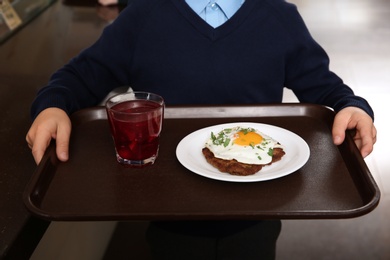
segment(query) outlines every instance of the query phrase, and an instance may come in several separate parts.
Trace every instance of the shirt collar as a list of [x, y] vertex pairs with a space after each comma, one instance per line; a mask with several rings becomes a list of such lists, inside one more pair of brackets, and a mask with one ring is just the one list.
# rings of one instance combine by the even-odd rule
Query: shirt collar
[[[232, 17], [234, 14], [240, 7], [243, 4], [244, 0], [217, 0], [218, 5], [220, 6], [227, 17], [228, 19]], [[200, 14], [204, 9], [210, 1], [211, 0], [185, 0], [188, 5], [198, 14]]]
[[202, 12], [209, 2], [209, 0], [185, 0], [188, 5], [192, 8], [195, 13], [200, 14]]
[[240, 7], [243, 4], [244, 0], [221, 0], [216, 2], [218, 3], [218, 4], [221, 8], [225, 14], [228, 19], [230, 19]]

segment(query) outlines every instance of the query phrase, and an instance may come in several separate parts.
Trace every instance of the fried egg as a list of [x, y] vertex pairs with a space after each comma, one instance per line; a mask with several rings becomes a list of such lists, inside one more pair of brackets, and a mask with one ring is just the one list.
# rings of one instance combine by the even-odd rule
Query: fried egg
[[269, 136], [251, 127], [242, 127], [239, 126], [231, 128], [226, 128], [217, 133], [212, 132], [205, 145], [213, 153], [215, 157], [226, 160], [232, 160], [234, 159], [241, 163], [252, 164], [259, 164], [264, 165], [269, 163], [272, 161], [273, 149], [277, 147], [279, 148], [283, 148], [278, 142]]

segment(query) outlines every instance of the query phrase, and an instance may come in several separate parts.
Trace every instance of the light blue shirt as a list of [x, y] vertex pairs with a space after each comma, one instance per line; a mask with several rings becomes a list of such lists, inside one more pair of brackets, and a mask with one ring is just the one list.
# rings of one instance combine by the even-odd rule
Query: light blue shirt
[[241, 6], [245, 0], [185, 0], [188, 5], [203, 19], [213, 27], [215, 28], [219, 26], [225, 22], [233, 16]]

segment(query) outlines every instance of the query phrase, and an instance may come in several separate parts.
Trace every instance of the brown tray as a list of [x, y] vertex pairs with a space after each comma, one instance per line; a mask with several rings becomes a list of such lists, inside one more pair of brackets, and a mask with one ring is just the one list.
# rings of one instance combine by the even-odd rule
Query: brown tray
[[[50, 146], [42, 161], [37, 168], [24, 194], [24, 201], [28, 209], [37, 216], [49, 220], [166, 220], [245, 219], [291, 219], [348, 218], [360, 216], [373, 210], [379, 204], [380, 192], [349, 133], [344, 144], [338, 147], [332, 144], [331, 127], [335, 112], [322, 106], [298, 104], [246, 106], [184, 107], [167, 107], [161, 140], [159, 157], [154, 165], [141, 169], [125, 168], [117, 163], [104, 108], [100, 107], [80, 111], [72, 116], [73, 128], [69, 162], [61, 163], [56, 159], [54, 145]], [[310, 159], [300, 170], [284, 177], [268, 181], [244, 183], [219, 181], [203, 177], [188, 170], [179, 163], [175, 153], [178, 143], [189, 133], [208, 126], [238, 121], [242, 121], [270, 124], [287, 129], [301, 136], [310, 146]]]

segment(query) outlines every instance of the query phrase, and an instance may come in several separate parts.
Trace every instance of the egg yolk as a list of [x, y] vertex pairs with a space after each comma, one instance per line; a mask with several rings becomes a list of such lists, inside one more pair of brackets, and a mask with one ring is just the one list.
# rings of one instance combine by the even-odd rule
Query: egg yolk
[[237, 133], [238, 135], [238, 137], [234, 140], [234, 144], [235, 144], [243, 146], [255, 145], [261, 143], [263, 138], [262, 137], [262, 136], [254, 132], [249, 132], [243, 133], [245, 132], [241, 131]]

